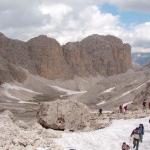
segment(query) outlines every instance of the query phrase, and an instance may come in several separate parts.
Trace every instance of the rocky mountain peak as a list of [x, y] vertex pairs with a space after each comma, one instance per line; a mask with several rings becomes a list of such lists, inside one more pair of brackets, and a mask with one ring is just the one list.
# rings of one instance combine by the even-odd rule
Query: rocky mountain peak
[[45, 35], [41, 35], [37, 37], [33, 38], [26, 42], [23, 42], [18, 40], [14, 40], [7, 38], [3, 39], [3, 34], [0, 34], [0, 55], [4, 58], [9, 62], [22, 67], [28, 70], [33, 74], [37, 74], [46, 78], [51, 79], [63, 78], [68, 79], [72, 78], [75, 76], [79, 76], [83, 77], [99, 75], [112, 75], [125, 72], [132, 67], [131, 60], [131, 48], [128, 44], [124, 44], [121, 39], [110, 35], [105, 36], [96, 34], [89, 36], [81, 41], [75, 42], [70, 42], [62, 46], [54, 39], [50, 38]]
[[0, 37], [4, 37], [5, 35], [4, 34], [0, 32]]
[[73, 70], [74, 73], [80, 76], [91, 75], [95, 75], [99, 74], [104, 75], [111, 75], [125, 72], [130, 68], [132, 67], [131, 60], [131, 48], [128, 44], [124, 44], [121, 39], [118, 38], [113, 36], [107, 35], [109, 36], [103, 36], [97, 35], [95, 34], [88, 37], [79, 42], [69, 43], [64, 46], [63, 47], [64, 54], [66, 59], [67, 63], [72, 66]]

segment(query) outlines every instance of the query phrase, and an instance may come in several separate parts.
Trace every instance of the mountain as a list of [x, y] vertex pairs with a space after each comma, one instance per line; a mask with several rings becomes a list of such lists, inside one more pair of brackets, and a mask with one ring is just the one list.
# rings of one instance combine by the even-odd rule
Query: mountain
[[64, 55], [69, 66], [71, 66], [73, 73], [79, 76], [95, 75], [99, 74], [108, 76], [125, 72], [130, 68], [132, 67], [131, 58], [131, 49], [129, 45], [122, 42], [121, 39], [109, 35], [107, 36], [93, 35], [86, 38], [79, 42], [69, 43], [63, 46]]
[[24, 68], [28, 70], [33, 74], [37, 74], [46, 78], [54, 79], [55, 78], [62, 78], [67, 77], [69, 76], [69, 72], [67, 69], [67, 65], [63, 56], [62, 49], [59, 43], [55, 40], [42, 35], [38, 37], [32, 39], [27, 42], [23, 42], [18, 40], [13, 40], [8, 38], [2, 34], [0, 36], [0, 53], [3, 58], [7, 59], [8, 62], [15, 64]]
[[[138, 93], [139, 93], [144, 89], [148, 82], [150, 82], [150, 72], [146, 70], [142, 71], [143, 70], [135, 71], [129, 70], [131, 71], [125, 72], [127, 73], [107, 77], [97, 82], [95, 85], [88, 89], [88, 91], [79, 97], [78, 98], [79, 101], [85, 104], [94, 109], [101, 108], [102, 108], [105, 110], [114, 110], [118, 108], [119, 106], [120, 105], [129, 104], [134, 110], [134, 104], [132, 107], [130, 104], [132, 104], [133, 101], [138, 101], [138, 99], [136, 99]], [[139, 106], [142, 104], [138, 103]]]
[[[28, 49], [27, 49], [30, 62], [27, 68], [27, 69], [33, 73], [37, 74], [43, 77], [51, 79], [64, 78], [71, 78], [71, 73], [69, 69], [69, 67], [66, 62], [63, 53], [62, 48], [58, 42], [54, 39], [46, 37], [48, 36], [41, 35], [28, 41], [26, 44]], [[30, 69], [29, 67], [30, 64]]]
[[146, 53], [136, 52], [137, 53], [132, 53], [132, 59], [134, 64], [137, 64], [143, 66], [149, 63], [150, 61], [150, 53]]
[[0, 36], [0, 52], [1, 56], [9, 62], [15, 65], [20, 66], [28, 70], [31, 74], [39, 75], [48, 79], [59, 79], [57, 78], [66, 79], [70, 79], [76, 76], [86, 77], [90, 76], [101, 75], [109, 76], [112, 75], [126, 72], [130, 68], [132, 67], [131, 58], [131, 49], [129, 45], [123, 43], [121, 39], [109, 35], [107, 36], [93, 35], [86, 38], [79, 42], [70, 43], [70, 42], [63, 46], [60, 45], [56, 40], [43, 35], [33, 38], [26, 42], [11, 39], [7, 37], [1, 33]]

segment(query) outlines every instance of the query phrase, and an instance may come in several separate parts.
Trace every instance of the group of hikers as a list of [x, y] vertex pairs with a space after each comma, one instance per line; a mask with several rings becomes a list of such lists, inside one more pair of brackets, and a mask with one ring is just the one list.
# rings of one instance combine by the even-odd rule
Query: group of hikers
[[[140, 141], [142, 144], [144, 132], [144, 126], [143, 124], [139, 124], [139, 126], [135, 128], [132, 132], [130, 136], [130, 139], [134, 140], [133, 141], [133, 149], [137, 150], [139, 149], [139, 145]], [[143, 108], [143, 111], [146, 111], [148, 107], [149, 111], [150, 109], [150, 102], [148, 102], [145, 100], [144, 99], [142, 104]], [[126, 105], [120, 105], [119, 108], [119, 113], [126, 113], [128, 110], [128, 106]], [[131, 145], [129, 145], [125, 142], [123, 142], [122, 146], [122, 150], [129, 150], [131, 149]], [[102, 113], [102, 109], [100, 107], [99, 111], [99, 115], [103, 114]], [[150, 124], [150, 120], [149, 118], [149, 122]]]
[[[122, 106], [124, 105], [120, 105], [119, 108], [119, 113], [126, 113], [128, 109], [128, 106], [126, 105]], [[148, 104], [146, 100], [143, 100], [142, 107], [143, 105], [143, 110], [146, 111], [147, 110], [147, 106], [150, 111], [150, 101]]]
[[[119, 108], [119, 113], [124, 113], [125, 114], [128, 110], [128, 105], [120, 105]], [[142, 104], [143, 108], [144, 112], [147, 108], [147, 101], [145, 100], [144, 99]], [[99, 115], [103, 114], [102, 113], [102, 108], [100, 108], [99, 111]], [[148, 104], [148, 108], [150, 111], [150, 101]]]
[[126, 105], [124, 106], [120, 105], [119, 108], [119, 113], [123, 113], [127, 112], [128, 108], [128, 106]]
[[[142, 144], [144, 132], [144, 125], [143, 124], [139, 124], [139, 127], [136, 127], [132, 132], [130, 136], [133, 140], [133, 148], [135, 148], [135, 150], [138, 150], [139, 148], [139, 143], [141, 142]], [[123, 142], [122, 146], [122, 150], [129, 150], [130, 148], [130, 146], [124, 142]]]

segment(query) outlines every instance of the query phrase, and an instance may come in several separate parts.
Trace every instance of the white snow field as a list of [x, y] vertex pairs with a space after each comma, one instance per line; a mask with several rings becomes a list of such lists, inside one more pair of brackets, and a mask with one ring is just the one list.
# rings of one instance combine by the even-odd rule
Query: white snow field
[[101, 129], [96, 131], [81, 133], [64, 133], [62, 137], [56, 141], [59, 145], [63, 147], [64, 150], [68, 150], [72, 149], [79, 150], [121, 150], [121, 146], [123, 142], [127, 142], [132, 148], [132, 140], [130, 139], [130, 135], [133, 129], [139, 125], [141, 123], [143, 123], [145, 127], [145, 134], [143, 139], [143, 143], [140, 143], [139, 150], [150, 150], [150, 125], [148, 121], [150, 118], [150, 117], [148, 118], [137, 119], [123, 120], [114, 120], [110, 126], [104, 129]]

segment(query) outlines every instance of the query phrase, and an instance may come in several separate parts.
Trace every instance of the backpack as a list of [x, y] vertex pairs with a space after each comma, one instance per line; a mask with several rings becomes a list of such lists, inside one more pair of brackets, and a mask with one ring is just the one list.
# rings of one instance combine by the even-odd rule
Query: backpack
[[122, 150], [126, 150], [126, 144], [123, 144], [122, 146]]
[[142, 124], [140, 124], [140, 128], [139, 128], [142, 134], [143, 136], [144, 134], [144, 125]]

